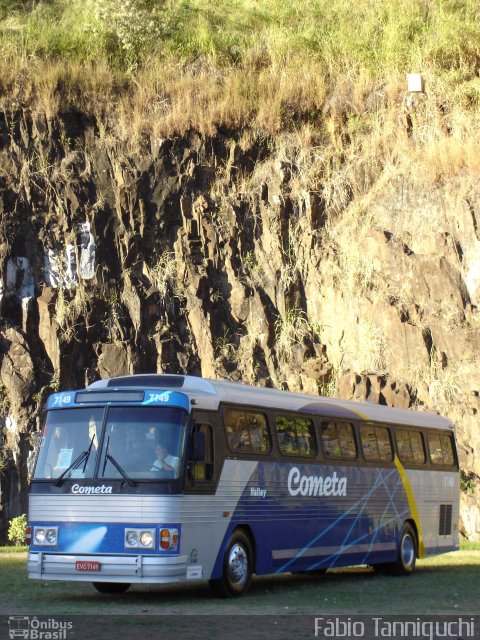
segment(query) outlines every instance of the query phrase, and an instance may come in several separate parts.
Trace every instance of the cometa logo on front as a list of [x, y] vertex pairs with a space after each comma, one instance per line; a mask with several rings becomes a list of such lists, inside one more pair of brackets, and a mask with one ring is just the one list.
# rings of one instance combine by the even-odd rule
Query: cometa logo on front
[[347, 486], [347, 478], [343, 477], [339, 478], [335, 472], [330, 476], [311, 476], [301, 475], [300, 471], [297, 467], [293, 467], [290, 471], [288, 477], [288, 490], [291, 496], [295, 496], [299, 495], [304, 496], [346, 496]]
[[103, 485], [99, 486], [82, 486], [76, 483], [71, 487], [71, 493], [76, 494], [112, 494], [112, 486]]

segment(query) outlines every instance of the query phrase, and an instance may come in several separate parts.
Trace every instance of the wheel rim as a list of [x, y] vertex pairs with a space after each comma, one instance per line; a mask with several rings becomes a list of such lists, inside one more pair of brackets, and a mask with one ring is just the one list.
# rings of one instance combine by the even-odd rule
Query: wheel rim
[[408, 535], [403, 536], [401, 547], [401, 557], [403, 565], [407, 568], [409, 568], [413, 565], [415, 558], [415, 547], [414, 542], [412, 536]]
[[237, 543], [231, 547], [228, 557], [228, 574], [230, 582], [234, 585], [242, 585], [247, 581], [248, 575], [248, 556], [244, 547], [241, 544]]

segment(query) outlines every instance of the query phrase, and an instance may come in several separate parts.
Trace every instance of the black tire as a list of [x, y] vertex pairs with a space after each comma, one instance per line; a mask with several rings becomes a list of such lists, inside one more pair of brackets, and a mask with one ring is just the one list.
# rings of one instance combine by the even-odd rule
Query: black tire
[[238, 597], [244, 595], [250, 586], [253, 570], [253, 554], [251, 542], [247, 535], [242, 530], [237, 530], [232, 535], [225, 549], [222, 568], [222, 577], [218, 579], [210, 581], [210, 585], [215, 595], [222, 598], [229, 598]]
[[97, 582], [93, 582], [94, 588], [99, 592], [105, 594], [118, 594], [125, 593], [128, 589], [130, 587], [130, 583], [119, 583]]
[[394, 575], [409, 575], [414, 572], [417, 554], [417, 542], [416, 535], [411, 525], [407, 523], [403, 527], [399, 539], [397, 553], [397, 560], [389, 565], [389, 572]]

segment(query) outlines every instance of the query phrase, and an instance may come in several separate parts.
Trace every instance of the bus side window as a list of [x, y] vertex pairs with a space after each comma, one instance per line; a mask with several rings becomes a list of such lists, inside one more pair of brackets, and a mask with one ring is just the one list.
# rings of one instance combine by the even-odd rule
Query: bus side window
[[454, 463], [454, 456], [452, 446], [452, 441], [449, 435], [442, 435], [441, 437], [442, 449], [444, 464], [452, 466]]
[[393, 458], [393, 454], [391, 442], [389, 434], [389, 430], [385, 427], [377, 426], [375, 428], [377, 439], [380, 460], [385, 461], [391, 461]]
[[280, 451], [284, 455], [292, 455], [315, 456], [317, 452], [315, 439], [313, 422], [309, 419], [297, 417], [279, 415], [276, 419], [276, 428]]
[[375, 461], [379, 460], [379, 456], [376, 437], [374, 425], [362, 425], [360, 428], [360, 436], [362, 447], [365, 459], [369, 461]]
[[208, 482], [212, 480], [214, 473], [213, 442], [213, 438], [212, 427], [208, 424], [195, 424], [193, 434], [194, 432], [203, 433], [205, 440], [205, 454], [204, 459], [200, 461], [194, 460], [189, 461], [189, 465], [191, 480], [196, 483]]
[[270, 439], [266, 417], [261, 413], [253, 411], [235, 410], [229, 410], [225, 412], [224, 423], [228, 444], [232, 451], [256, 453], [268, 453], [270, 449]]
[[398, 429], [396, 433], [396, 438], [399, 456], [401, 461], [405, 463], [416, 464], [425, 464], [425, 452], [424, 452], [422, 436], [420, 432], [406, 429]]
[[356, 447], [352, 424], [348, 423], [322, 423], [321, 428], [321, 436], [324, 449], [326, 456], [330, 458], [339, 458], [352, 460], [356, 458]]
[[366, 460], [369, 461], [391, 461], [393, 458], [393, 454], [388, 429], [382, 426], [366, 425], [362, 425], [360, 428], [360, 434], [363, 452]]
[[352, 424], [340, 423], [338, 426], [339, 432], [340, 442], [342, 453], [342, 457], [346, 459], [355, 459], [357, 454], [357, 450], [355, 442], [354, 432]]
[[396, 438], [400, 461], [407, 463], [411, 463], [414, 461], [409, 432], [410, 431], [398, 429], [396, 434]]
[[443, 465], [443, 454], [440, 440], [440, 436], [437, 434], [428, 434], [428, 442], [430, 453], [431, 460], [434, 465]]
[[434, 465], [454, 466], [454, 457], [451, 439], [449, 435], [429, 434], [428, 437], [428, 442], [431, 460]]
[[423, 443], [423, 438], [421, 433], [416, 431], [410, 431], [410, 437], [412, 446], [413, 456], [415, 464], [425, 464], [425, 451]]

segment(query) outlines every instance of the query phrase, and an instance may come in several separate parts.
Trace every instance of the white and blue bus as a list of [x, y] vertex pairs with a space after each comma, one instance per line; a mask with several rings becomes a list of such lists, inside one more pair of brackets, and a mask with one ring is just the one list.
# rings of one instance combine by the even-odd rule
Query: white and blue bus
[[61, 392], [50, 395], [30, 490], [29, 519], [31, 541], [28, 559], [29, 577], [44, 580], [91, 581], [100, 592], [122, 592], [133, 584], [209, 580], [215, 592], [224, 597], [240, 596], [248, 589], [252, 575], [286, 572], [322, 572], [333, 567], [365, 564], [397, 574], [411, 574], [417, 557], [458, 549], [459, 473], [453, 426], [448, 420], [433, 414], [244, 385], [227, 381], [212, 381], [193, 376], [145, 374], [106, 379], [91, 384], [86, 390]]

